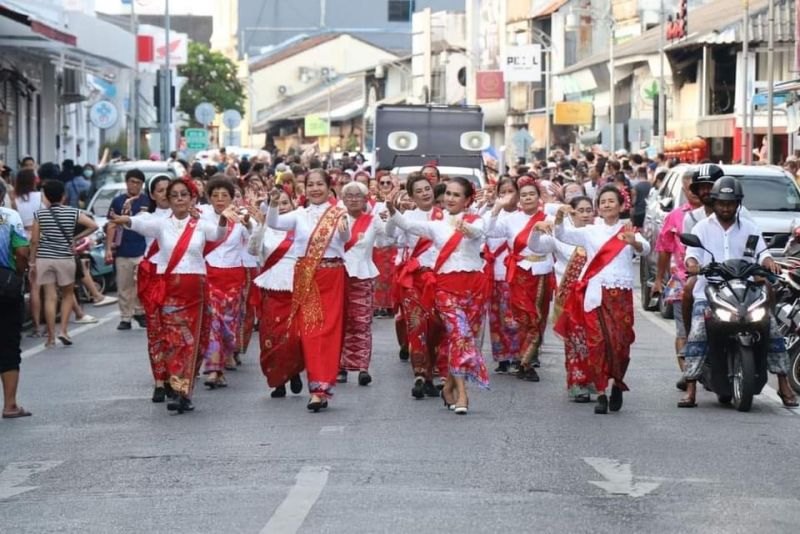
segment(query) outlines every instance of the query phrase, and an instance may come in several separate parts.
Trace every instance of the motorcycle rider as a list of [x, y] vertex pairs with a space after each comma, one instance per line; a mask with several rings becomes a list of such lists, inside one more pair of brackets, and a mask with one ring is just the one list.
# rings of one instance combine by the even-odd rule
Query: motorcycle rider
[[[746, 242], [749, 235], [759, 235], [756, 251], [765, 251], [760, 258], [762, 266], [776, 274], [780, 274], [780, 268], [769, 254], [756, 224], [740, 216], [739, 209], [744, 195], [739, 180], [730, 176], [723, 176], [716, 181], [710, 193], [713, 213], [695, 225], [692, 232], [712, 254], [717, 262], [741, 258], [752, 261], [756, 260], [744, 256]], [[679, 408], [696, 407], [696, 382], [702, 373], [703, 363], [707, 353], [707, 341], [705, 320], [704, 316], [709, 307], [704, 291], [707, 284], [706, 276], [698, 276], [693, 289], [694, 304], [691, 317], [691, 326], [685, 350], [685, 376], [687, 383], [686, 395], [677, 403]], [[778, 376], [779, 387], [778, 394], [786, 407], [799, 406], [787, 379], [790, 363], [784, 339], [778, 331], [775, 319], [770, 314], [770, 337], [767, 358], [767, 369]], [[685, 264], [689, 275], [698, 275], [701, 268], [711, 262], [711, 254], [700, 248], [687, 247]]]

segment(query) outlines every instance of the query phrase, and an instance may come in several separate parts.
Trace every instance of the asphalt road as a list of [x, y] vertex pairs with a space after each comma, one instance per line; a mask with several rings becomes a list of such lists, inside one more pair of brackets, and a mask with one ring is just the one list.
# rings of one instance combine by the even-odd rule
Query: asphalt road
[[410, 365], [398, 360], [391, 321], [376, 320], [372, 386], [360, 387], [354, 381], [339, 387], [327, 413], [308, 414], [305, 395], [270, 400], [253, 345], [239, 371], [230, 373], [228, 389], [195, 393], [196, 412], [179, 417], [150, 402], [151, 386], [142, 329], [117, 333], [115, 311], [105, 308], [106, 322], [74, 332], [74, 347], [44, 350], [26, 339], [19, 400], [35, 415], [28, 419], [0, 421], [0, 533], [93, 532], [251, 533], [426, 532], [762, 532], [796, 532], [800, 523], [800, 469], [796, 466], [800, 444], [800, 414], [780, 407], [774, 394], [759, 396], [750, 414], [717, 405], [713, 395], [701, 393], [697, 410], [677, 410], [676, 370], [669, 322], [637, 314], [637, 337], [627, 382], [631, 388], [621, 413], [595, 416], [590, 405], [571, 404], [566, 398], [562, 348], [551, 335], [546, 341], [540, 384], [525, 383], [509, 376], [492, 376], [492, 390], [471, 392], [470, 414], [462, 418], [447, 411], [438, 399], [412, 400]]

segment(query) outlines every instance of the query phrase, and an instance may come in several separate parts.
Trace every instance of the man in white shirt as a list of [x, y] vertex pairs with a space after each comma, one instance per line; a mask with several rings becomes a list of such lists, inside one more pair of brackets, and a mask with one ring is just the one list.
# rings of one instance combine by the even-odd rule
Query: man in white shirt
[[[743, 195], [741, 186], [735, 178], [725, 176], [716, 181], [710, 195], [713, 200], [713, 214], [697, 223], [692, 230], [706, 250], [696, 247], [687, 247], [685, 263], [688, 275], [697, 275], [697, 281], [692, 291], [694, 299], [691, 327], [684, 353], [686, 363], [684, 375], [687, 382], [686, 396], [678, 403], [678, 407], [696, 407], [696, 380], [701, 376], [704, 361], [707, 354], [707, 342], [705, 314], [709, 307], [705, 294], [707, 283], [706, 277], [698, 274], [701, 268], [712, 261], [712, 256], [718, 262], [734, 259], [749, 259], [744, 256], [746, 241], [751, 234], [759, 236], [756, 252], [765, 251], [760, 257], [762, 266], [778, 275], [780, 268], [766, 250], [766, 246], [758, 228], [752, 221], [740, 217], [738, 211]], [[790, 367], [789, 358], [783, 338], [778, 331], [774, 317], [770, 316], [770, 337], [767, 355], [767, 365], [770, 372], [777, 375], [780, 387], [779, 394], [787, 407], [798, 405], [786, 376]]]

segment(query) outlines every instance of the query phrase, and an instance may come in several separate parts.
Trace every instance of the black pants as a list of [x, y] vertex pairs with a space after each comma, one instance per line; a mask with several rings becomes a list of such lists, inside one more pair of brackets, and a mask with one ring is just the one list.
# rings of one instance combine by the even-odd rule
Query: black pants
[[19, 370], [21, 359], [21, 336], [23, 320], [23, 316], [24, 298], [21, 294], [19, 298], [11, 299], [0, 299], [0, 373], [4, 373], [10, 371]]

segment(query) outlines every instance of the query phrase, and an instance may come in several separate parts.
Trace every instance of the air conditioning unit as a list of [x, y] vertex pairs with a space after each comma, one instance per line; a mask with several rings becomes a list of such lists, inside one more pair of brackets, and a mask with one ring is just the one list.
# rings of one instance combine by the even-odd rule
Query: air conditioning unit
[[82, 88], [84, 84], [84, 77], [83, 73], [74, 69], [64, 69], [62, 76], [62, 88], [60, 98], [60, 102], [63, 104], [68, 104], [81, 102], [87, 99], [87, 96], [82, 93]]
[[289, 96], [289, 90], [288, 86], [284, 85], [279, 85], [277, 89], [278, 95], [281, 99], [282, 98]]
[[334, 68], [330, 67], [322, 67], [320, 70], [320, 74], [322, 79], [328, 79], [326, 80], [332, 79], [336, 77], [336, 71]]

